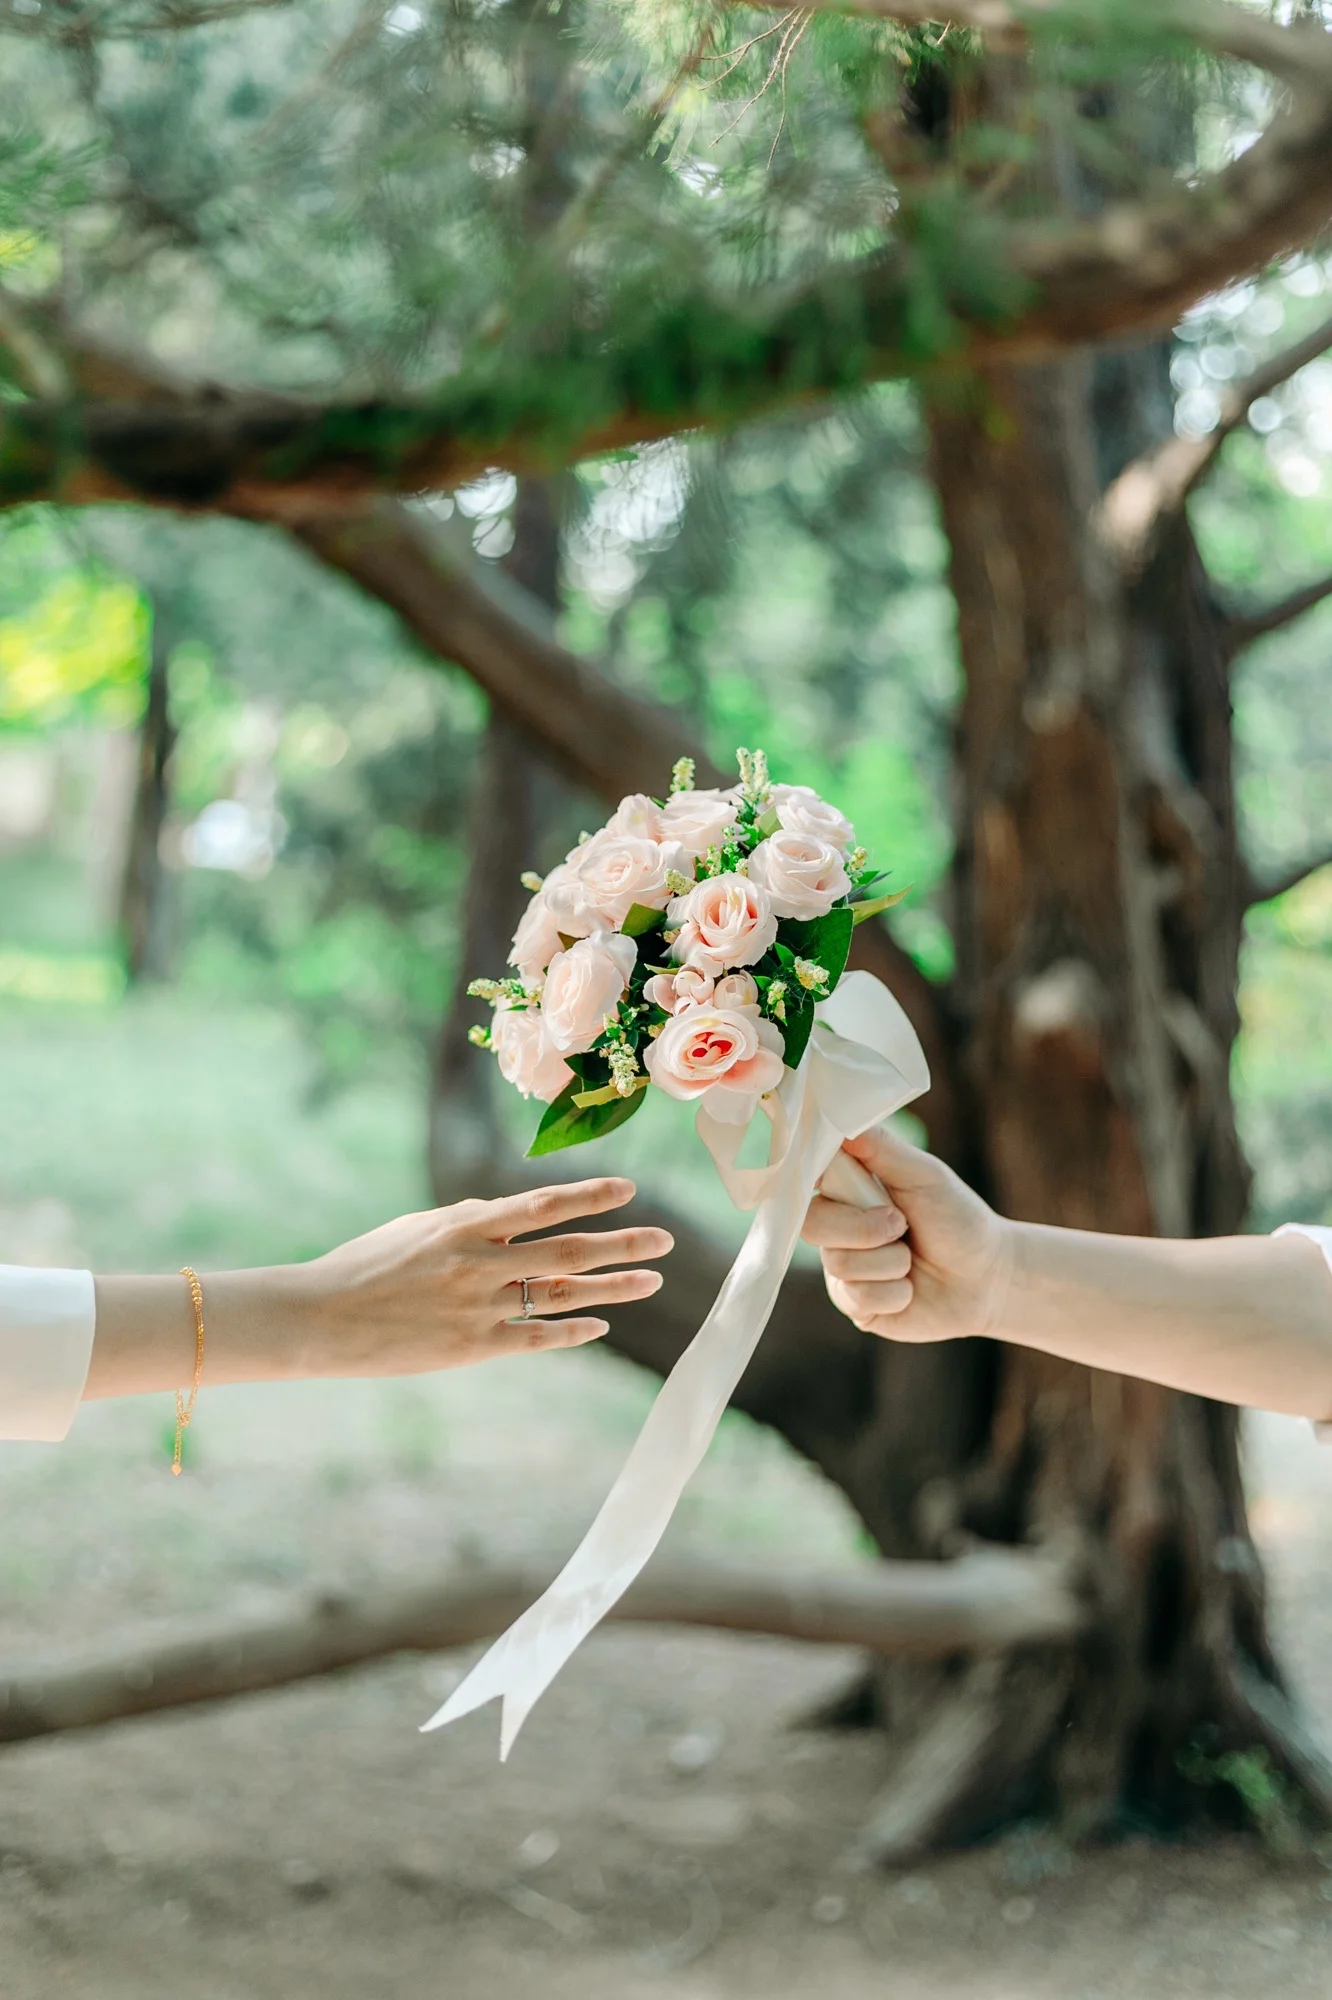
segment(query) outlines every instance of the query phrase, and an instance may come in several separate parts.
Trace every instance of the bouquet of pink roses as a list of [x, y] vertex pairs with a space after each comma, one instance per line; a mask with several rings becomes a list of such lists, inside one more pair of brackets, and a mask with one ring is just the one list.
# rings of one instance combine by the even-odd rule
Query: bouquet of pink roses
[[[659, 1542], [769, 1319], [816, 1186], [870, 1206], [886, 1195], [841, 1147], [928, 1089], [929, 1072], [911, 1023], [888, 991], [865, 970], [843, 975], [855, 924], [892, 904], [846, 818], [808, 787], [771, 783], [764, 755], [741, 750], [738, 787], [696, 791], [689, 759], [676, 763], [669, 798], [627, 797], [601, 832], [587, 837], [545, 881], [524, 877], [534, 894], [513, 941], [514, 978], [477, 981], [470, 991], [493, 1002], [493, 1024], [473, 1037], [496, 1052], [504, 1077], [548, 1105], [529, 1153], [545, 1154], [605, 1134], [640, 1109], [650, 1084], [699, 1107], [698, 1131], [737, 1207], [754, 1211], [750, 1229], [710, 1312], [675, 1364], [598, 1516], [554, 1583], [493, 1645], [425, 1726], [436, 1729], [496, 1697], [502, 1698], [501, 1756], [554, 1675], [641, 1570]], [[739, 1164], [744, 1128], [760, 1107], [772, 1118], [766, 1165]]]
[[494, 1050], [504, 1079], [548, 1104], [528, 1156], [545, 1154], [604, 1135], [637, 1112], [651, 1083], [678, 1099], [699, 1102], [719, 1122], [744, 1126], [788, 1069], [798, 1068], [814, 1026], [815, 1010], [842, 978], [855, 925], [901, 899], [872, 891], [880, 880], [847, 818], [808, 787], [771, 783], [763, 752], [739, 751], [740, 784], [728, 790], [695, 790], [691, 759], [677, 761], [666, 800], [630, 795], [600, 831], [584, 839], [547, 878], [523, 877], [534, 894], [515, 935], [510, 959], [517, 977], [475, 981], [468, 991], [494, 1005], [492, 1025], [471, 1031], [473, 1040]]

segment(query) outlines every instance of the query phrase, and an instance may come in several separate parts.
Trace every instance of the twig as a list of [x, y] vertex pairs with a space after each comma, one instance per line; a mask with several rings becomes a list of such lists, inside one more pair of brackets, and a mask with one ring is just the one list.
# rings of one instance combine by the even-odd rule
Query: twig
[[741, 122], [750, 110], [768, 91], [776, 77], [782, 77], [783, 105], [782, 117], [769, 159], [769, 167], [776, 149], [785, 115], [785, 78], [791, 55], [809, 26], [811, 14], [804, 9], [792, 9], [778, 25], [782, 32], [782, 37], [772, 63], [762, 85], [741, 107], [735, 116], [712, 141], [713, 146], [719, 145]]
[[1288, 865], [1264, 878], [1251, 877], [1245, 898], [1245, 908], [1252, 908], [1287, 894], [1315, 874], [1332, 865], [1332, 846]]
[[1163, 525], [1177, 514], [1214, 462], [1227, 438], [1242, 424], [1253, 404], [1332, 347], [1332, 319], [1328, 319], [1299, 341], [1269, 358], [1223, 398], [1216, 426], [1201, 439], [1174, 437], [1128, 464], [1108, 488], [1099, 507], [1101, 536], [1126, 575], [1138, 574], [1149, 559]]
[[1228, 651], [1232, 656], [1259, 639], [1280, 630], [1332, 595], [1332, 572], [1260, 610], [1234, 613], [1226, 621], [1225, 633]]

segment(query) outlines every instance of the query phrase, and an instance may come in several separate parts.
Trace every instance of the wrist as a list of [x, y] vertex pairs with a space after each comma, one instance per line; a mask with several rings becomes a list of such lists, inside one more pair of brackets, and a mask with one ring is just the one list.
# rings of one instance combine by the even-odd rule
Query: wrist
[[987, 1321], [983, 1331], [987, 1337], [1004, 1343], [1020, 1339], [1020, 1328], [1027, 1316], [1026, 1307], [1031, 1278], [1029, 1233], [1027, 1225], [1002, 1216], [995, 1216], [996, 1235], [988, 1297]]
[[328, 1291], [320, 1281], [318, 1261], [272, 1267], [260, 1274], [264, 1282], [262, 1308], [265, 1348], [271, 1366], [270, 1379], [294, 1380], [327, 1374]]
[[204, 1381], [216, 1384], [289, 1380], [317, 1372], [319, 1302], [306, 1265], [285, 1265], [240, 1271], [201, 1274], [205, 1322]]

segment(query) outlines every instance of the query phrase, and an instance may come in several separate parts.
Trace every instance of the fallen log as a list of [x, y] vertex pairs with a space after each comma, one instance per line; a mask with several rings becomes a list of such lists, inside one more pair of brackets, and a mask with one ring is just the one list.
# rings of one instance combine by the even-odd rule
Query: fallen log
[[[0, 1742], [16, 1742], [148, 1713], [273, 1688], [404, 1652], [432, 1653], [471, 1644], [501, 1632], [544, 1588], [552, 1571], [541, 1564], [515, 1564], [399, 1579], [356, 1590], [318, 1589], [288, 1608], [235, 1625], [193, 1622], [62, 1660], [0, 1667]], [[700, 1627], [871, 1649], [889, 1657], [939, 1658], [958, 1653], [999, 1653], [1023, 1646], [1070, 1644], [1086, 1624], [1086, 1609], [1065, 1567], [1046, 1555], [997, 1548], [973, 1551], [951, 1562], [884, 1561], [861, 1569], [803, 1576], [734, 1567], [652, 1565], [609, 1614], [619, 1621]]]

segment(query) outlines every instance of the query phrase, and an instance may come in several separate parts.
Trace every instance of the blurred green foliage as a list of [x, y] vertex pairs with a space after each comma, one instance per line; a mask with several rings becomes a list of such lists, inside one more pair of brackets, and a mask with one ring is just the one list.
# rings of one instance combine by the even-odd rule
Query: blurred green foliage
[[[930, 91], [967, 86], [969, 41], [837, 18], [718, 16], [691, 0], [540, 8], [467, 0], [363, 8], [357, 0], [297, 0], [279, 7], [100, 0], [74, 37], [49, 6], [7, 15], [0, 97], [0, 266], [15, 297], [39, 302], [67, 292], [104, 335], [190, 372], [364, 402], [464, 388], [480, 414], [521, 428], [559, 385], [559, 421], [577, 430], [612, 369], [599, 330], [613, 324], [633, 349], [643, 408], [668, 395], [685, 359], [716, 366], [719, 401], [750, 337], [709, 303], [745, 290], [820, 287], [808, 334], [863, 368], [863, 326], [834, 278], [866, 253], [910, 246], [899, 337], [914, 354], [947, 351], [958, 309], [1001, 314], [1014, 298], [996, 251], [1004, 221], [1044, 210], [1051, 189], [1031, 167], [1055, 144], [1064, 201], [1170, 187], [1189, 163], [1207, 168], [1266, 110], [1265, 85], [1170, 55], [1144, 9], [1079, 9], [1080, 27], [1052, 23], [1002, 116], [973, 111], [946, 163], [931, 150]], [[437, 1028], [452, 972], [480, 700], [462, 675], [424, 656], [389, 615], [276, 537], [229, 522], [42, 508], [0, 518], [0, 740], [69, 741], [137, 719], [154, 638], [167, 649], [174, 748], [167, 850], [175, 975], [191, 1005], [272, 1003], [296, 1014], [306, 1085], [323, 1094], [419, 1054]], [[565, 481], [563, 636], [620, 678], [686, 709], [724, 762], [738, 742], [765, 743], [776, 769], [835, 795], [907, 900], [891, 921], [929, 974], [948, 972], [949, 750], [958, 682], [952, 603], [914, 392], [891, 384], [720, 437], [675, 440], [582, 466]], [[1321, 1214], [1332, 1200], [1332, 1091], [1325, 1033], [1329, 937], [1319, 880], [1253, 917], [1239, 1073], [1247, 1131], [1261, 1169], [1258, 1214]], [[1265, 398], [1194, 505], [1212, 572], [1236, 601], [1265, 602], [1332, 565], [1326, 363]], [[1251, 857], [1265, 867], [1318, 848], [1332, 825], [1332, 713], [1324, 697], [1332, 605], [1244, 656], [1235, 678], [1241, 802]], [[61, 841], [0, 862], [0, 989], [15, 995], [115, 992], [106, 924]], [[1326, 312], [1326, 271], [1306, 257], [1187, 316], [1172, 358], [1180, 430], [1206, 431], [1226, 381]], [[513, 479], [500, 473], [429, 504], [466, 522], [481, 562], [501, 560], [512, 539]], [[911, 158], [891, 198], [865, 120], [909, 76], [918, 84]], [[209, 812], [234, 805], [258, 831], [248, 865], [202, 866]], [[570, 797], [548, 812], [535, 867], [545, 868], [600, 808]]]

